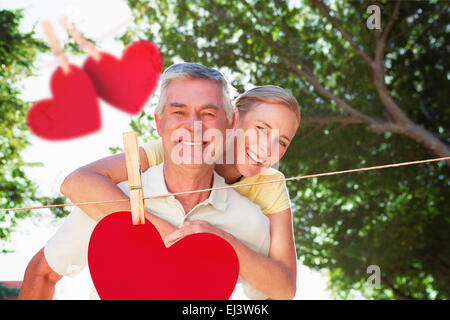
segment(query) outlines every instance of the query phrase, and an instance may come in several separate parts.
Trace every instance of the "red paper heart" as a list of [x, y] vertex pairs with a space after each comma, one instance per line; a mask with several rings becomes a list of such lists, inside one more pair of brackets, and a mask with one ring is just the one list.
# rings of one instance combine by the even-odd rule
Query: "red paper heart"
[[88, 264], [93, 282], [101, 299], [190, 300], [202, 300], [206, 299], [217, 300], [228, 299], [233, 291], [236, 284], [239, 271], [239, 264], [237, 256], [232, 246], [222, 238], [210, 233], [200, 233], [186, 236], [168, 248], [166, 248], [157, 230], [147, 219], [144, 225], [132, 225], [131, 212], [116, 212], [102, 219], [96, 226], [91, 236], [88, 251]]
[[140, 40], [132, 43], [126, 48], [121, 59], [117, 59], [109, 53], [101, 52], [101, 58], [98, 62], [92, 57], [87, 58], [82, 68], [90, 75], [98, 94], [103, 100], [125, 112], [132, 114], [136, 114], [140, 112], [156, 86], [161, 72], [162, 65], [162, 61], [160, 53], [157, 47], [152, 43], [144, 40]]
[[70, 73], [64, 74], [61, 68], [57, 68], [51, 76], [50, 86], [53, 98], [41, 100], [32, 105], [27, 114], [27, 123], [30, 130], [39, 137], [50, 140], [61, 140], [79, 137], [99, 130], [101, 126], [101, 121], [98, 101], [94, 86], [86, 73], [81, 69], [74, 65], [70, 65]]

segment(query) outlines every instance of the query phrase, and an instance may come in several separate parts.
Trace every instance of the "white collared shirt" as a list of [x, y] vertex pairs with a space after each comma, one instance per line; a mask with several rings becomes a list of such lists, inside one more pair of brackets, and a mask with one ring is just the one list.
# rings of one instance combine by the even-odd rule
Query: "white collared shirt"
[[[252, 250], [267, 256], [270, 248], [270, 237], [269, 220], [256, 205], [230, 188], [222, 190], [213, 190], [206, 200], [196, 205], [190, 212], [186, 213], [180, 202], [173, 196], [145, 200], [145, 206], [147, 211], [164, 219], [176, 226], [182, 225], [184, 221], [195, 220], [203, 220], [231, 234]], [[44, 249], [44, 254], [49, 265], [57, 273], [64, 276], [76, 276], [87, 264], [87, 253], [90, 236], [97, 223], [80, 209], [76, 207], [66, 219], [64, 223], [47, 243]], [[169, 193], [165, 183], [163, 171], [163, 164], [150, 168], [142, 174], [144, 197], [160, 195]], [[254, 288], [240, 276], [238, 282], [242, 284], [243, 290], [249, 299], [264, 299], [268, 298]], [[227, 186], [223, 178], [214, 172], [213, 179], [213, 188]], [[128, 195], [128, 181], [117, 184], [119, 188]], [[94, 292], [91, 298], [99, 298]]]
[[[217, 190], [211, 191], [209, 197], [204, 201], [196, 205], [190, 212], [186, 213], [182, 205], [174, 196], [145, 200], [145, 206], [148, 211], [168, 221], [176, 226], [181, 226], [185, 221], [194, 220], [203, 220], [231, 234], [242, 242], [248, 247], [257, 252], [267, 256], [270, 245], [270, 234], [268, 218], [260, 211], [259, 207], [230, 188], [231, 189]], [[170, 193], [167, 189], [164, 178], [163, 171], [163, 164], [151, 168], [142, 174], [142, 180], [144, 192], [144, 197], [147, 197]], [[225, 180], [214, 171], [213, 182], [213, 188], [226, 186]]]

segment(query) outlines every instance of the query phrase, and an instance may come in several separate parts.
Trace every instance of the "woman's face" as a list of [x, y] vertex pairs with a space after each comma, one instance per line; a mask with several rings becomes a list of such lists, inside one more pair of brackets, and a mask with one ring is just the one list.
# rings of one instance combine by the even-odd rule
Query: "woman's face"
[[295, 115], [287, 106], [280, 104], [259, 103], [253, 106], [244, 114], [240, 113], [235, 126], [236, 148], [235, 161], [238, 171], [244, 176], [253, 176], [260, 173], [264, 169], [270, 167], [282, 158], [295, 134], [299, 124]]

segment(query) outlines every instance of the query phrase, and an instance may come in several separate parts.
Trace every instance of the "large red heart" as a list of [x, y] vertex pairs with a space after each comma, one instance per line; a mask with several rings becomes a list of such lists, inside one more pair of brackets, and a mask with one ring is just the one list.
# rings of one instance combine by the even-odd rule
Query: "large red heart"
[[39, 137], [50, 140], [61, 140], [79, 137], [99, 130], [101, 126], [101, 119], [98, 101], [95, 89], [88, 75], [81, 69], [74, 65], [70, 65], [70, 72], [65, 75], [61, 68], [57, 68], [51, 76], [50, 87], [53, 97], [54, 98], [41, 100], [32, 105], [27, 114], [27, 123], [30, 130]]
[[132, 225], [131, 212], [116, 212], [100, 220], [93, 232], [90, 239], [88, 251], [88, 264], [93, 282], [101, 299], [121, 299], [125, 300], [134, 299], [157, 300], [223, 300], [229, 298], [236, 284], [239, 271], [239, 264], [237, 256], [232, 246], [222, 238], [210, 233], [201, 233], [187, 236], [166, 248], [157, 230], [147, 219], [144, 225]]
[[140, 112], [156, 86], [162, 69], [162, 61], [160, 53], [158, 49], [152, 42], [141, 40], [132, 43], [126, 48], [121, 59], [119, 60], [109, 53], [101, 52], [98, 63], [93, 57], [88, 57], [84, 63], [83, 68], [90, 76], [96, 88], [98, 95], [105, 101], [121, 110], [131, 114], [136, 114]]

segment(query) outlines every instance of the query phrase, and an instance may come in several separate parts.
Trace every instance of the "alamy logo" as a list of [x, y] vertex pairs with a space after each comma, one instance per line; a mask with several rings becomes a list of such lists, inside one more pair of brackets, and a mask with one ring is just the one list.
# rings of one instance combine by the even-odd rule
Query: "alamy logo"
[[371, 5], [367, 8], [366, 12], [371, 15], [367, 18], [366, 24], [367, 28], [371, 30], [376, 29], [381, 29], [381, 14], [380, 7], [376, 5]]
[[367, 283], [368, 287], [373, 288], [380, 289], [381, 271], [379, 266], [377, 265], [370, 265], [369, 267], [368, 265], [366, 272], [372, 275], [367, 279]]

